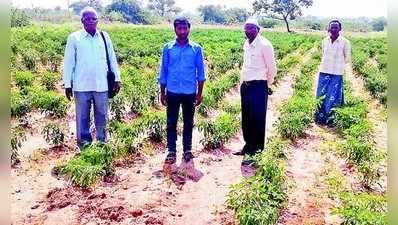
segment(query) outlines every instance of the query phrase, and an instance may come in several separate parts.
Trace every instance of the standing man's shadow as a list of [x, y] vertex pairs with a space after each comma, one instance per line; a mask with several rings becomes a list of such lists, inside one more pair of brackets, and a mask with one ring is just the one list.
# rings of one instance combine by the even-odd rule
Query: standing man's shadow
[[188, 181], [186, 180], [191, 180], [195, 182], [197, 182], [202, 178], [204, 174], [200, 170], [196, 169], [194, 165], [194, 161], [192, 159], [186, 163], [183, 159], [179, 166], [178, 167], [176, 163], [171, 164], [167, 163], [164, 163], [163, 168], [163, 170], [159, 170], [154, 172], [153, 174], [157, 177], [166, 177], [170, 178], [177, 187], [182, 188], [182, 186]]

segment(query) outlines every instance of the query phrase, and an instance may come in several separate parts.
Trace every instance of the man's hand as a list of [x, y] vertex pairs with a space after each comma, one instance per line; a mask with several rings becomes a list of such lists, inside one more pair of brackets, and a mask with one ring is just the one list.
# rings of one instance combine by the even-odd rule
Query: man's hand
[[120, 81], [116, 81], [114, 84], [113, 88], [113, 92], [114, 90], [116, 94], [120, 91], [121, 86], [121, 82]]
[[73, 96], [72, 88], [65, 88], [65, 94], [68, 100], [70, 101]]
[[201, 104], [202, 100], [202, 95], [203, 94], [199, 93], [197, 95], [196, 93], [195, 101], [195, 105], [198, 106]]
[[166, 94], [162, 92], [161, 92], [160, 96], [160, 100], [162, 104], [162, 105], [167, 106]]

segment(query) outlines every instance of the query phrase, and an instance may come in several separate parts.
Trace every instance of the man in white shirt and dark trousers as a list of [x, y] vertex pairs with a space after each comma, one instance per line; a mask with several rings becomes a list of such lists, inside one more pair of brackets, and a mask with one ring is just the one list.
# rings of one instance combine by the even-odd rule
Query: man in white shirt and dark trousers
[[[87, 144], [92, 143], [92, 138], [90, 132], [90, 114], [92, 103], [94, 106], [94, 115], [97, 141], [107, 142], [106, 131], [106, 127], [108, 108], [108, 85], [107, 74], [108, 68], [105, 48], [105, 44], [100, 32], [97, 28], [98, 20], [97, 12], [92, 7], [87, 7], [83, 9], [81, 19], [84, 29], [75, 32], [69, 35], [65, 49], [64, 62], [64, 71], [63, 78], [66, 96], [70, 101], [74, 94], [76, 111], [76, 132], [78, 148], [82, 149]], [[111, 40], [109, 36], [106, 32], [102, 32], [105, 40], [109, 55], [110, 67], [115, 75], [115, 83], [113, 89], [116, 93], [120, 90], [120, 74]]]
[[252, 155], [263, 150], [264, 149], [266, 121], [266, 114], [268, 95], [270, 91], [269, 87], [273, 82], [274, 77], [276, 73], [276, 64], [273, 47], [271, 43], [259, 33], [260, 27], [256, 19], [250, 18], [245, 23], [244, 28], [245, 34], [247, 38], [243, 46], [244, 52], [244, 59], [241, 72], [241, 84], [240, 89], [241, 97], [242, 119], [242, 128], [245, 144], [242, 150], [233, 154], [237, 155]]
[[333, 123], [331, 109], [340, 106], [344, 103], [343, 90], [343, 79], [342, 77], [346, 64], [350, 62], [351, 58], [351, 49], [350, 42], [338, 33], [341, 31], [341, 24], [338, 20], [334, 20], [329, 23], [328, 31], [331, 35], [323, 39], [322, 44], [322, 58], [316, 96], [318, 98], [323, 98], [322, 102], [315, 114], [315, 123], [323, 125], [329, 125]]

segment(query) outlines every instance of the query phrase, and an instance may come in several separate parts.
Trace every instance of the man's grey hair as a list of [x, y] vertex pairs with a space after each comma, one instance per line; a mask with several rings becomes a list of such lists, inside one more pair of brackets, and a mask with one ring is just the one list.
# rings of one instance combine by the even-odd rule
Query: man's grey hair
[[83, 8], [80, 14], [81, 14], [81, 18], [83, 18], [84, 14], [89, 13], [87, 12], [91, 12], [94, 13], [98, 18], [98, 13], [94, 8], [90, 6], [87, 6]]

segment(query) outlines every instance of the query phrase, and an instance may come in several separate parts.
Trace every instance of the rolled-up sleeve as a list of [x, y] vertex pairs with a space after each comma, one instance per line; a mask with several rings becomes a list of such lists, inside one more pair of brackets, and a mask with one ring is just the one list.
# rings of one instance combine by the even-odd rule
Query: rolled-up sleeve
[[162, 53], [162, 57], [160, 67], [160, 72], [158, 80], [161, 85], [165, 85], [167, 84], [168, 68], [169, 61], [168, 50], [168, 45], [166, 44], [163, 48]]
[[72, 88], [72, 82], [73, 74], [75, 70], [76, 66], [76, 51], [75, 46], [74, 39], [72, 35], [69, 35], [67, 41], [67, 43], [65, 49], [64, 58], [63, 65], [64, 63], [63, 72], [63, 79], [64, 87], [67, 88]]
[[198, 49], [195, 60], [195, 64], [197, 69], [197, 81], [204, 81], [206, 80], [205, 73], [204, 56], [203, 51], [201, 46], [198, 46]]
[[269, 86], [273, 83], [274, 79], [274, 75], [275, 76], [277, 71], [275, 58], [274, 57], [274, 51], [272, 46], [265, 46], [263, 49], [263, 55], [267, 69], [266, 77], [268, 85]]
[[115, 81], [117, 81], [121, 82], [121, 79], [119, 67], [117, 61], [116, 55], [113, 46], [113, 44], [110, 37], [108, 33], [104, 32], [106, 35], [107, 42], [109, 49], [109, 54], [110, 64], [111, 68], [115, 75]]

